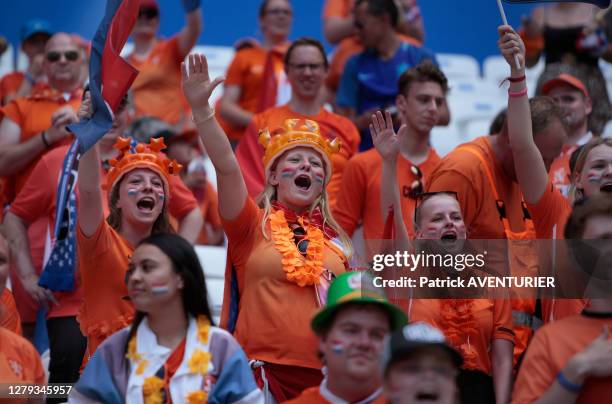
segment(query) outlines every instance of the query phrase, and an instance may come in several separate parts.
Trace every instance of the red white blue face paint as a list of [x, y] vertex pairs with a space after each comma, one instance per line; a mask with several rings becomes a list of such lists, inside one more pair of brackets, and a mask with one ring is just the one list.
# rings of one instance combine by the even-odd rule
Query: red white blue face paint
[[168, 293], [170, 289], [169, 288], [168, 286], [164, 285], [158, 285], [160, 286], [155, 286], [151, 287], [151, 291], [153, 295], [160, 295]]
[[340, 341], [336, 340], [332, 340], [331, 342], [332, 344], [331, 349], [333, 353], [339, 355], [343, 354], [344, 350], [344, 343]]
[[290, 178], [294, 176], [296, 170], [292, 168], [284, 168], [281, 172], [280, 174], [282, 178]]
[[587, 181], [590, 183], [600, 183], [602, 179], [602, 177], [600, 174], [591, 172], [587, 174]]
[[163, 192], [159, 192], [161, 193], [158, 193], [158, 197], [160, 201], [163, 201], [165, 198], [165, 194]]
[[128, 196], [135, 197], [138, 193], [138, 189], [134, 188], [128, 188], [127, 192]]
[[315, 173], [315, 181], [316, 181], [321, 184], [325, 183], [324, 182], [324, 176], [321, 174], [317, 173], [316, 175]]

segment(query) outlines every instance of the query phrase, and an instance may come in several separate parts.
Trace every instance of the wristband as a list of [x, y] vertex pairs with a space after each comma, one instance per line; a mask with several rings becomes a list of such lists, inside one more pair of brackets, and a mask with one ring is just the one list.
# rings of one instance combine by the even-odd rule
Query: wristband
[[573, 393], [580, 393], [580, 392], [582, 388], [582, 384], [576, 384], [568, 380], [564, 375], [562, 371], [559, 371], [556, 378], [559, 384], [565, 389]]
[[525, 89], [516, 92], [508, 91], [508, 96], [512, 98], [516, 98], [521, 97], [527, 95], [528, 91], [527, 87], [523, 88]]
[[215, 116], [215, 109], [211, 107], [211, 111], [208, 115], [201, 119], [196, 121], [195, 117], [192, 116], [192, 120], [196, 126], [200, 124], [202, 124], [208, 121]]
[[506, 79], [512, 83], [515, 83], [525, 81], [526, 77], [524, 74], [522, 76], [516, 77], [509, 77]]
[[41, 135], [42, 140], [44, 145], [46, 149], [48, 149], [50, 148], [50, 144], [47, 139], [46, 136], [46, 131], [43, 131]]

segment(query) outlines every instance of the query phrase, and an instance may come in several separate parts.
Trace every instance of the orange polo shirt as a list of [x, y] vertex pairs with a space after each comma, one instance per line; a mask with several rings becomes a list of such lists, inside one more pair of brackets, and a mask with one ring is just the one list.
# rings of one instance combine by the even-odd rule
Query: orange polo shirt
[[8, 288], [4, 288], [4, 289], [0, 297], [0, 327], [3, 327], [15, 333], [20, 335], [22, 334], [21, 321], [19, 314], [17, 310], [13, 295]]
[[[240, 97], [237, 104], [243, 109], [254, 113], [261, 112], [260, 103], [262, 96], [262, 92], [266, 90], [263, 84], [265, 65], [270, 51], [258, 46], [241, 50], [237, 52], [226, 73], [225, 86], [231, 85], [240, 87]], [[277, 83], [284, 74], [284, 65], [283, 58], [288, 46], [284, 45], [273, 49], [273, 67]], [[244, 129], [230, 124], [222, 119], [220, 121], [229, 138], [235, 140], [240, 140], [243, 135]], [[221, 113], [217, 112], [217, 118], [219, 119]]]
[[[305, 390], [297, 397], [284, 403], [288, 404], [333, 404], [323, 396], [320, 391], [320, 386], [315, 386], [309, 388]], [[388, 401], [382, 396], [381, 396], [376, 399], [372, 401], [368, 402], [368, 404], [384, 404]]]
[[136, 116], [153, 116], [172, 124], [178, 123], [190, 118], [190, 108], [183, 94], [181, 84], [181, 64], [185, 56], [179, 49], [178, 37], [175, 36], [167, 40], [158, 40], [146, 59], [139, 59], [132, 53], [127, 59], [139, 72], [132, 86]]
[[41, 385], [45, 383], [46, 379], [39, 354], [31, 343], [21, 336], [10, 331], [4, 328], [0, 327], [0, 379], [2, 383], [13, 384], [23, 383], [30, 384], [37, 384]]
[[293, 112], [287, 104], [279, 107], [271, 108], [254, 116], [236, 150], [236, 156], [244, 177], [250, 196], [256, 198], [263, 190], [265, 183], [263, 163], [263, 148], [258, 142], [258, 131], [268, 127], [271, 131], [282, 126], [285, 120], [294, 118], [315, 120], [319, 125], [322, 133], [327, 139], [337, 138], [342, 144], [340, 152], [333, 155], [331, 159], [333, 172], [330, 181], [326, 188], [330, 204], [334, 207], [336, 196], [340, 189], [344, 171], [349, 159], [357, 153], [360, 140], [359, 133], [351, 121], [344, 117], [330, 112], [322, 107], [316, 116], [307, 116]]
[[[21, 87], [25, 78], [24, 72], [17, 71], [17, 72], [8, 73], [0, 79], [0, 105], [6, 105], [8, 102], [7, 97], [14, 97], [15, 95]], [[48, 83], [38, 83], [33, 86], [32, 93], [43, 90], [48, 87]]]
[[[357, 227], [362, 223], [364, 239], [369, 240], [366, 244], [370, 254], [378, 251], [379, 243], [375, 243], [383, 237], [385, 218], [381, 216], [380, 198], [381, 186], [382, 159], [375, 148], [356, 155], [348, 162], [342, 180], [336, 203], [332, 211], [334, 218], [343, 229], [351, 236]], [[411, 170], [412, 163], [405, 159], [400, 155], [397, 160], [397, 174], [398, 186], [401, 191], [402, 212], [404, 216], [404, 221], [410, 235], [414, 237], [413, 226], [413, 219], [415, 204], [415, 199], [409, 197], [408, 192], [416, 177]], [[424, 187], [430, 180], [430, 176], [440, 161], [439, 157], [434, 149], [430, 148], [427, 160], [418, 166], [423, 175]]]
[[[519, 372], [514, 388], [512, 399], [512, 404], [531, 404], [543, 395], [553, 384], [559, 371], [565, 367], [572, 356], [582, 351], [598, 337], [602, 334], [604, 324], [612, 329], [612, 317], [608, 315], [587, 315], [583, 314], [565, 318], [547, 325], [537, 331], [531, 342]], [[583, 386], [575, 402], [579, 404], [592, 404], [606, 402], [612, 390], [612, 375], [604, 378], [591, 377], [586, 379]]]
[[[318, 309], [314, 286], [301, 287], [288, 280], [281, 263], [282, 256], [277, 250], [274, 242], [270, 237], [270, 224], [266, 224], [267, 239], [263, 235], [261, 226], [263, 211], [248, 197], [238, 217], [231, 221], [222, 220], [229, 242], [228, 257], [235, 271], [240, 295], [238, 314], [234, 336], [243, 348], [248, 358], [278, 364], [319, 369], [321, 364], [317, 356], [317, 339], [310, 327], [310, 322]], [[344, 256], [326, 241], [323, 254], [323, 266], [336, 275], [345, 272]], [[222, 318], [226, 320], [230, 302], [224, 298]]]

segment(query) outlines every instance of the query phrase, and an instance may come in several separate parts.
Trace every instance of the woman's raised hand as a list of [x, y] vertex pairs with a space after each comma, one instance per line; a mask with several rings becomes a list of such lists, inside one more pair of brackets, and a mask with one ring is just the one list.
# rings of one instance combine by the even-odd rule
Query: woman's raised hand
[[209, 74], [206, 57], [202, 54], [191, 54], [186, 61], [182, 63], [181, 67], [182, 75], [182, 85], [185, 96], [191, 107], [194, 112], [198, 110], [204, 109], [209, 107], [209, 98], [216, 87], [224, 81], [224, 77], [218, 77], [211, 81]]
[[[392, 160], [396, 159], [399, 149], [399, 137], [394, 131], [391, 113], [388, 111], [385, 112], [385, 119], [381, 111], [378, 111], [372, 115], [372, 121], [369, 127], [374, 146], [383, 159], [384, 160]], [[399, 130], [400, 137], [406, 129], [406, 125], [402, 125]]]
[[517, 55], [522, 71], [525, 67], [525, 46], [520, 36], [514, 30], [510, 25], [503, 25], [497, 28], [500, 38], [498, 41], [498, 46], [502, 55], [513, 70], [517, 69], [515, 62], [515, 54]]

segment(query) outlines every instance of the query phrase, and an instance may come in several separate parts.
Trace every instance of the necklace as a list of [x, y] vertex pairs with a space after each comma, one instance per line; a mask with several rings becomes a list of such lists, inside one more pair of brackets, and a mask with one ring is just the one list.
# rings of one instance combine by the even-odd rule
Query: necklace
[[[144, 379], [143, 390], [144, 404], [163, 404], [163, 392], [165, 385], [164, 380], [154, 375]], [[209, 367], [212, 356], [210, 352], [195, 348], [187, 364], [191, 373], [199, 373], [205, 376]], [[125, 357], [136, 365], [135, 374], [139, 376], [144, 373], [149, 363], [137, 350], [136, 334], [134, 335], [128, 343], [128, 351]], [[208, 344], [210, 325], [209, 321], [203, 316], [198, 316], [197, 320], [197, 337], [199, 342], [204, 345]], [[184, 397], [188, 404], [203, 403], [207, 403], [207, 392], [203, 390], [194, 390]]]
[[309, 224], [306, 226], [302, 218], [298, 217], [298, 222], [306, 231], [306, 235], [305, 240], [308, 240], [305, 257], [300, 253], [293, 239], [294, 235], [288, 224], [283, 211], [277, 210], [269, 216], [270, 222], [271, 234], [277, 251], [282, 255], [282, 266], [288, 280], [302, 287], [312, 285], [317, 285], [320, 281], [320, 277], [323, 272], [323, 251], [325, 243], [323, 233], [318, 227]]

